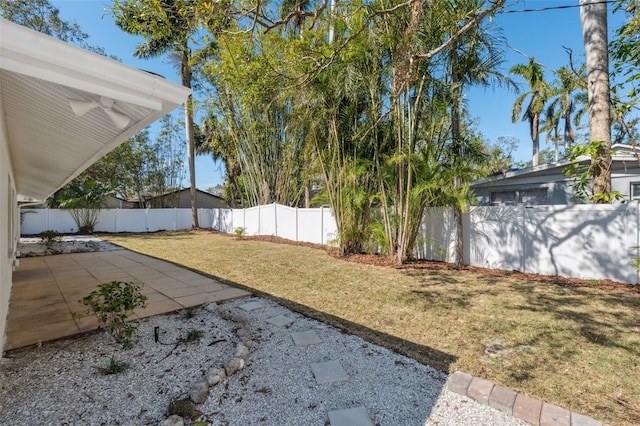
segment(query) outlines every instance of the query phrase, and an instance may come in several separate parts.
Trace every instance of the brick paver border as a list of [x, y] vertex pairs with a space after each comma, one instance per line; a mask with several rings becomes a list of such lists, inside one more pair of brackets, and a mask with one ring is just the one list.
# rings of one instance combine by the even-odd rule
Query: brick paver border
[[517, 418], [535, 426], [603, 426], [603, 423], [597, 420], [533, 398], [498, 385], [484, 379], [460, 371], [456, 371], [448, 377], [447, 390], [466, 396], [476, 401], [512, 415]]

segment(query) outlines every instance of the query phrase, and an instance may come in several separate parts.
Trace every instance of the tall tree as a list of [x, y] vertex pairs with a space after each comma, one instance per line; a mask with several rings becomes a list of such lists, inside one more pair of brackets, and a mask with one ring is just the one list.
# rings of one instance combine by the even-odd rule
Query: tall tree
[[[515, 124], [519, 119], [529, 122], [531, 141], [532, 139], [533, 151], [532, 162], [533, 166], [538, 166], [540, 157], [539, 134], [541, 116], [544, 110], [544, 107], [549, 95], [549, 88], [544, 79], [544, 71], [541, 65], [532, 56], [527, 65], [521, 64], [515, 65], [510, 69], [510, 73], [521, 76], [529, 86], [529, 90], [517, 97], [512, 110], [512, 120]], [[524, 112], [521, 111], [526, 98], [529, 97], [529, 101]], [[522, 112], [522, 118], [519, 117]]]
[[[471, 158], [471, 152], [466, 148], [461, 123], [463, 93], [465, 88], [472, 85], [481, 85], [487, 87], [493, 85], [503, 85], [516, 88], [515, 83], [507, 76], [498, 70], [503, 61], [503, 52], [500, 48], [503, 43], [499, 37], [494, 36], [486, 25], [481, 24], [466, 33], [451, 46], [448, 57], [449, 67], [449, 81], [451, 85], [451, 108], [452, 158], [456, 164], [451, 165], [455, 167], [468, 160], [476, 161], [480, 158]], [[464, 259], [464, 251], [463, 206], [457, 203], [453, 207], [457, 228], [456, 249], [456, 267], [461, 269]], [[483, 3], [477, 0], [456, 1], [454, 12], [461, 13], [465, 16], [480, 9]], [[461, 175], [454, 178], [456, 186], [461, 186], [469, 175], [465, 176]], [[459, 24], [450, 32], [454, 33], [459, 30]]]
[[598, 0], [580, 0], [580, 14], [587, 69], [587, 92], [588, 90], [590, 140], [596, 147], [592, 156], [591, 165], [593, 175], [593, 193], [595, 202], [601, 202], [600, 194], [608, 194], [611, 190], [611, 130], [610, 93], [607, 23], [607, 4]]
[[562, 135], [564, 154], [566, 156], [577, 138], [573, 129], [572, 122], [577, 125], [580, 121], [585, 110], [580, 107], [586, 104], [586, 98], [584, 72], [584, 66], [574, 71], [566, 67], [562, 67], [556, 71], [557, 80], [552, 83], [550, 88], [549, 95], [550, 101], [546, 109], [544, 130], [547, 132], [547, 139], [554, 139], [556, 143], [556, 156], [555, 161], [559, 161], [558, 148], [557, 144], [560, 138], [559, 129], [561, 119], [564, 124], [564, 130]]
[[[179, 72], [182, 85], [188, 88], [192, 88], [193, 69], [192, 54], [190, 43], [191, 37], [199, 30], [200, 20], [195, 17], [192, 3], [188, 0], [115, 0], [112, 10], [116, 24], [123, 30], [131, 34], [142, 36], [146, 41], [136, 47], [134, 55], [141, 58], [147, 58], [160, 56], [168, 54], [175, 56], [179, 63]], [[191, 197], [192, 227], [198, 228], [197, 195], [195, 166], [194, 106], [191, 94], [184, 105], [184, 119], [187, 148]]]

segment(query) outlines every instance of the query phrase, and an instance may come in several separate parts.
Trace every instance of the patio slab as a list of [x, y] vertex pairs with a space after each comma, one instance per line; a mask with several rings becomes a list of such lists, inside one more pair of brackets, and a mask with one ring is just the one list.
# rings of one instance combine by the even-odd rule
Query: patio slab
[[134, 311], [132, 319], [146, 317], [178, 310], [210, 302], [220, 302], [250, 296], [249, 292], [224, 284], [173, 264], [126, 250], [67, 254], [51, 256], [20, 258], [20, 265], [13, 274], [13, 283], [8, 313], [5, 351], [96, 329], [98, 324], [94, 317], [86, 313], [86, 308], [78, 300], [87, 295], [101, 283], [115, 280], [122, 281], [132, 281], [142, 286], [142, 293], [148, 296], [146, 308]]

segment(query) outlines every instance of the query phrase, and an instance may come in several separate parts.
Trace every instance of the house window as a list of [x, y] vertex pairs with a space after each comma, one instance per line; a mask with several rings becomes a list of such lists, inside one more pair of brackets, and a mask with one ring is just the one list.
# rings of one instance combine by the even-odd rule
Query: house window
[[[547, 188], [535, 188], [531, 189], [522, 189], [506, 191], [498, 191], [492, 192], [490, 197], [491, 205], [514, 205], [521, 203], [530, 205], [533, 204], [546, 204], [547, 200]], [[640, 185], [639, 183], [638, 194], [640, 198]]]
[[511, 205], [517, 203], [517, 195], [515, 190], [510, 191], [501, 191], [491, 192], [491, 205]]
[[528, 189], [519, 191], [520, 193], [520, 202], [526, 204], [545, 204], [547, 200], [547, 188], [537, 188], [535, 189]]
[[631, 196], [631, 200], [636, 200], [640, 199], [640, 182], [635, 182], [637, 183], [631, 183], [631, 192], [630, 190]]

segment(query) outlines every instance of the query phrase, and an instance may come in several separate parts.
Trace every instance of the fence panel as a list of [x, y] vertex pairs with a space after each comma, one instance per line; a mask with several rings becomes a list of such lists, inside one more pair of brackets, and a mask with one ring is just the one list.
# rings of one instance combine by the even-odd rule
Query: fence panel
[[234, 222], [233, 224], [234, 211], [231, 209], [223, 209], [219, 208], [212, 211], [213, 216], [211, 226], [212, 228], [221, 232], [230, 233], [234, 233]]
[[100, 211], [97, 223], [95, 229], [98, 232], [106, 232], [113, 233], [117, 232], [118, 209], [105, 209]]
[[120, 209], [118, 212], [117, 228], [116, 232], [148, 232], [146, 209]]
[[414, 253], [416, 258], [423, 259], [449, 262], [454, 260], [455, 248], [455, 225], [451, 209], [439, 208], [432, 208], [425, 210], [416, 241]]
[[297, 219], [298, 209], [280, 205], [277, 205], [276, 210], [276, 235], [283, 238], [295, 241], [299, 241], [297, 233]]
[[518, 270], [522, 271], [524, 259], [524, 234], [522, 226], [522, 214], [523, 206], [500, 206], [486, 207], [475, 206], [470, 208], [470, 227], [464, 231], [469, 234], [469, 255], [468, 264], [476, 266], [506, 270]]
[[259, 224], [258, 235], [277, 235], [276, 210], [276, 204], [270, 204], [266, 205], [259, 206]]
[[21, 209], [21, 226], [20, 231], [22, 235], [35, 235], [49, 229], [48, 224], [47, 209]]
[[570, 277], [592, 279], [612, 279], [618, 281], [627, 281], [630, 264], [630, 252], [633, 247], [628, 246], [625, 238], [628, 228], [629, 211], [633, 211], [635, 206], [625, 206], [579, 205], [577, 206], [537, 206], [524, 209], [524, 228], [526, 236], [523, 271]]
[[298, 219], [297, 223], [298, 233], [298, 241], [310, 242], [311, 243], [321, 244], [323, 239], [323, 229], [318, 225], [322, 222], [321, 217], [321, 209], [317, 208], [312, 208], [308, 209], [298, 209]]

